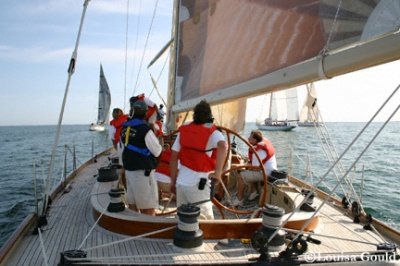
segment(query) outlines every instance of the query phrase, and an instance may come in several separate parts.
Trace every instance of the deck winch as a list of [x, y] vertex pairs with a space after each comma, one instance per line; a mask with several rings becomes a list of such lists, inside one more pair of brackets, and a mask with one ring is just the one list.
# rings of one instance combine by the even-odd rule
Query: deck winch
[[274, 205], [266, 204], [262, 210], [262, 225], [253, 235], [251, 239], [251, 243], [252, 247], [258, 251], [261, 255], [259, 260], [264, 260], [269, 257], [268, 252], [279, 252], [285, 249], [285, 238], [286, 232], [283, 230], [279, 230], [272, 239], [268, 242], [269, 238], [276, 232], [282, 224], [283, 218], [284, 213], [285, 215], [284, 209]]
[[107, 208], [107, 211], [112, 212], [120, 212], [124, 210], [125, 210], [125, 205], [121, 198], [121, 196], [125, 193], [123, 188], [112, 188], [108, 193], [110, 197], [110, 202]]
[[268, 177], [268, 182], [274, 184], [287, 184], [288, 182], [288, 176], [287, 172], [284, 171], [272, 170], [271, 174]]
[[312, 206], [314, 202], [315, 193], [312, 191], [307, 189], [303, 189], [302, 188], [301, 193], [306, 199], [306, 201], [301, 205], [300, 210], [308, 212], [314, 212], [315, 210], [316, 209]]
[[118, 176], [117, 167], [113, 166], [106, 166], [98, 169], [98, 174], [97, 181], [100, 182], [109, 182], [118, 180]]
[[173, 238], [173, 243], [176, 247], [185, 249], [200, 248], [203, 243], [203, 231], [199, 227], [198, 218], [200, 214], [200, 207], [190, 204], [183, 204], [177, 209], [178, 221], [177, 229], [175, 230]]

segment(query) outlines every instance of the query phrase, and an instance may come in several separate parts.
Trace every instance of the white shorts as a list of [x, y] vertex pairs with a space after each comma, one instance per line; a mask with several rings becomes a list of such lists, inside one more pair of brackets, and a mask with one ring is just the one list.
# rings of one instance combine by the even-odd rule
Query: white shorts
[[159, 172], [155, 172], [155, 174], [154, 174], [157, 181], [164, 183], [171, 183], [171, 178], [168, 176], [164, 174]]
[[117, 155], [119, 162], [120, 165], [124, 164], [123, 163], [122, 159], [122, 155], [124, 148], [121, 142], [120, 142], [118, 143], [117, 144]]
[[152, 170], [149, 176], [145, 176], [143, 170], [130, 171], [126, 170], [127, 196], [127, 200], [129, 204], [134, 205], [139, 209], [147, 209], [158, 208], [158, 192], [157, 183], [154, 177], [154, 170]]
[[[210, 181], [208, 181], [203, 190], [198, 190], [198, 184], [191, 186], [184, 186], [177, 183], [176, 190], [176, 201], [178, 207], [183, 204], [191, 203], [195, 203], [200, 201], [209, 200], [210, 198]], [[204, 219], [209, 220], [214, 219], [214, 217], [212, 208], [212, 204], [211, 200], [196, 206], [200, 207], [200, 214], [199, 219]]]

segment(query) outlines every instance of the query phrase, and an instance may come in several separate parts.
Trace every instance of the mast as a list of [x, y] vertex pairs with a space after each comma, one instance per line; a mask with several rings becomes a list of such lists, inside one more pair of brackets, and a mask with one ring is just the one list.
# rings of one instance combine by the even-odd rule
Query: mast
[[176, 117], [174, 112], [172, 112], [172, 107], [175, 103], [175, 92], [176, 80], [175, 80], [177, 69], [177, 62], [176, 64], [177, 59], [179, 40], [179, 35], [178, 37], [179, 29], [179, 0], [174, 0], [171, 35], [172, 35], [172, 42], [170, 52], [169, 76], [168, 82], [167, 103], [166, 109], [167, 111], [167, 122], [166, 126], [167, 128], [167, 132], [175, 130], [175, 123]]
[[270, 103], [269, 110], [268, 119], [271, 120], [272, 106], [273, 93], [271, 93], [270, 96]]

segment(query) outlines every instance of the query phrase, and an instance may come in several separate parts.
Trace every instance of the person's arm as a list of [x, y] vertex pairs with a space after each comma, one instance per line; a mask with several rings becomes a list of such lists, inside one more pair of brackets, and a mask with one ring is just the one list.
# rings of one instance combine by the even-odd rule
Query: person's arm
[[226, 141], [222, 140], [218, 142], [217, 147], [217, 156], [216, 161], [215, 174], [214, 178], [218, 181], [221, 181], [221, 177], [223, 170], [223, 165], [225, 161], [227, 154], [227, 145]]
[[171, 148], [171, 154], [169, 168], [170, 166], [170, 176], [171, 180], [170, 187], [170, 191], [175, 194], [176, 194], [176, 183], [178, 172], [178, 161], [180, 148], [180, 135], [179, 132]]
[[145, 142], [147, 147], [154, 156], [157, 157], [161, 154], [162, 148], [157, 138], [152, 130], [149, 130], [146, 135], [145, 138]]
[[170, 167], [170, 176], [171, 180], [170, 187], [170, 191], [175, 194], [176, 194], [176, 183], [178, 168], [178, 152], [173, 150], [172, 149], [171, 155], [169, 167]]

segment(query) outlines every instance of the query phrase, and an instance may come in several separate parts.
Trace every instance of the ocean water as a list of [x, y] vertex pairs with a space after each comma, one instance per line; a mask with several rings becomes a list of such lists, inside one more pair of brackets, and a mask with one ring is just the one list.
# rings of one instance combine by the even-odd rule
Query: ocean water
[[[43, 196], [39, 192], [44, 191], [44, 184], [48, 174], [52, 147], [55, 138], [56, 126], [2, 126], [0, 129], [0, 200], [0, 246], [4, 243], [24, 218], [35, 210], [35, 201], [33, 180], [36, 174], [38, 195], [39, 199]], [[91, 158], [93, 154], [99, 153], [111, 145], [107, 131], [101, 132], [90, 132], [87, 125], [67, 125], [62, 127], [60, 139], [55, 158], [51, 184], [55, 184], [63, 179], [63, 174], [64, 156], [67, 155], [67, 173], [71, 171], [73, 167], [72, 160], [75, 146], [76, 162], [78, 166]], [[34, 174], [34, 164], [36, 169]]]
[[[0, 182], [1, 186], [0, 195], [0, 246], [5, 242], [25, 216], [35, 210], [33, 179], [36, 175], [38, 191], [44, 191], [44, 181], [47, 176], [52, 146], [55, 136], [56, 126], [2, 126], [0, 130]], [[358, 163], [351, 170], [350, 175], [357, 193], [361, 192], [360, 183], [364, 179], [364, 187], [362, 191], [363, 204], [366, 211], [400, 230], [400, 214], [398, 210], [400, 205], [400, 133], [400, 122], [393, 122], [388, 124], [386, 128], [371, 146]], [[320, 177], [324, 176], [331, 164], [324, 157], [319, 138], [316, 137], [316, 129], [303, 127], [290, 132], [265, 132], [266, 136], [275, 144], [278, 166], [281, 170], [290, 171], [296, 176], [315, 184]], [[90, 132], [87, 125], [65, 125], [62, 130], [54, 166], [52, 183], [55, 184], [63, 178], [64, 155], [67, 154], [67, 172], [72, 171], [72, 152], [74, 147], [78, 166], [111, 145], [107, 132]], [[339, 155], [344, 151], [364, 125], [364, 123], [327, 123], [331, 138], [335, 145]], [[343, 157], [342, 164], [346, 172], [365, 146], [382, 124], [376, 122], [353, 147], [351, 151]], [[329, 174], [326, 181], [319, 186], [326, 190], [336, 185], [336, 178]], [[246, 123], [243, 135], [247, 137], [251, 130], [256, 128], [255, 123]], [[312, 178], [306, 175], [307, 164], [312, 172]], [[338, 195], [344, 195], [339, 186]], [[43, 193], [39, 193], [39, 199]], [[246, 154], [245, 150], [241, 151]]]

